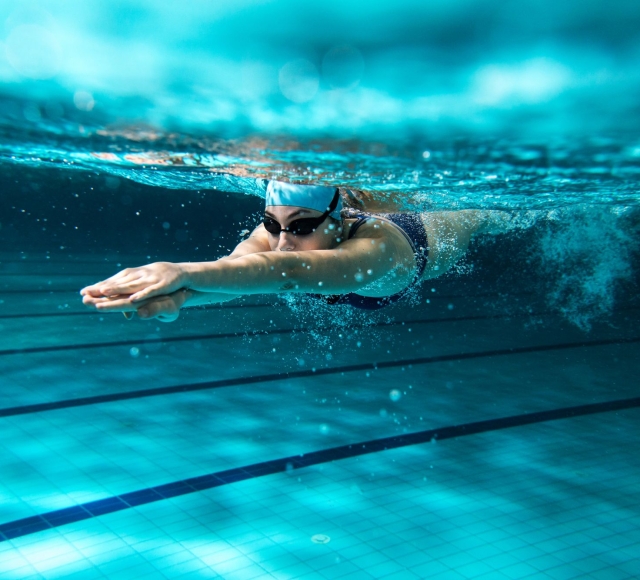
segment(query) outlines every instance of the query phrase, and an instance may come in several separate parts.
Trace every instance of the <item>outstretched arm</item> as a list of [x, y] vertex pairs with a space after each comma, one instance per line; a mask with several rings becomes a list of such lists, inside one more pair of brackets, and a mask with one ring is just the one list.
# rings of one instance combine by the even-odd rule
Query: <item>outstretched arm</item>
[[[157, 318], [164, 321], [171, 321], [177, 319], [179, 310], [184, 307], [225, 302], [237, 298], [238, 294], [215, 292], [204, 293], [195, 291], [179, 292], [182, 287], [179, 276], [173, 264], [166, 262], [161, 262], [138, 268], [126, 269], [107, 279], [84, 288], [80, 291], [85, 306], [134, 314], [136, 312], [143, 318]], [[165, 289], [164, 293], [152, 299], [133, 304], [126, 293], [118, 292], [117, 288], [128, 280], [137, 280], [142, 284], [162, 284]], [[264, 251], [269, 248], [263, 238], [257, 234], [258, 227], [249, 238], [239, 243], [230, 255], [219, 260], [232, 260], [248, 254]]]
[[[151, 298], [172, 293], [183, 288], [199, 292], [227, 294], [231, 295], [290, 292], [305, 292], [325, 294], [356, 292], [377, 282], [375, 290], [368, 289], [369, 295], [381, 296], [397, 292], [410, 282], [415, 264], [413, 253], [403, 237], [393, 226], [379, 228], [372, 237], [350, 239], [334, 249], [291, 252], [262, 251], [210, 262], [173, 264], [164, 262], [126, 270], [103, 282], [83, 290], [83, 294], [92, 296], [92, 305], [101, 310], [120, 310], [138, 305]], [[95, 302], [95, 292], [103, 299]]]

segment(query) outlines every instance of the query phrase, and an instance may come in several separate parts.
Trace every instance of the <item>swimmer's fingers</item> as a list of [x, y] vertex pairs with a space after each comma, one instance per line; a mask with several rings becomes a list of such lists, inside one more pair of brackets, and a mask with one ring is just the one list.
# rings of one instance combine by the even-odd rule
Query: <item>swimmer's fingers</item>
[[95, 298], [91, 299], [91, 302], [85, 302], [85, 304], [101, 312], [135, 312], [146, 303], [138, 304], [132, 304], [129, 297], [103, 297], [101, 298]]
[[138, 301], [143, 299], [174, 292], [184, 286], [186, 275], [180, 265], [167, 262], [158, 262], [152, 264], [124, 271], [125, 275], [121, 278], [107, 282], [99, 288], [103, 295], [133, 294]]
[[85, 293], [82, 298], [82, 301], [85, 306], [95, 308], [99, 304], [109, 300], [110, 299], [99, 294], [95, 295], [90, 293]]
[[117, 291], [120, 287], [131, 283], [131, 282], [140, 278], [140, 273], [134, 270], [138, 269], [127, 269], [117, 273], [113, 276], [95, 284], [82, 288], [80, 294], [84, 296], [89, 295], [96, 297], [113, 295], [127, 293]]
[[140, 301], [135, 304], [131, 304], [131, 297], [94, 297], [89, 295], [83, 296], [83, 303], [88, 306], [92, 307], [101, 312], [122, 312], [129, 321], [137, 313], [141, 319], [155, 319], [165, 322], [171, 322], [176, 320], [179, 316], [179, 311], [185, 300], [184, 292], [179, 291], [169, 295], [163, 295]]
[[85, 287], [80, 290], [80, 294], [83, 296], [88, 296], [99, 297], [103, 296], [101, 289], [100, 291], [101, 285], [105, 282], [101, 282], [96, 284]]
[[89, 286], [82, 288], [80, 291], [80, 295], [83, 296], [83, 301], [86, 296], [96, 297], [100, 296], [99, 292], [95, 286]]
[[139, 303], [140, 301], [156, 297], [162, 295], [166, 295], [166, 286], [163, 282], [159, 282], [144, 289], [140, 291], [131, 294], [130, 298], [133, 303]]
[[101, 296], [94, 296], [87, 294], [82, 297], [83, 304], [88, 307], [98, 309], [103, 307], [103, 305], [110, 305], [115, 304], [122, 305], [127, 304], [130, 306], [129, 310], [133, 311], [140, 306], [131, 304], [129, 295], [113, 296], [109, 297]]
[[148, 287], [149, 283], [142, 280], [130, 280], [132, 281], [127, 281], [117, 284], [111, 284], [102, 288], [100, 288], [101, 296], [111, 297], [126, 296], [130, 296], [139, 291]]
[[136, 271], [114, 279], [110, 279], [101, 284], [97, 288], [102, 296], [107, 296], [130, 295], [137, 291], [141, 290], [151, 284], [143, 272]]

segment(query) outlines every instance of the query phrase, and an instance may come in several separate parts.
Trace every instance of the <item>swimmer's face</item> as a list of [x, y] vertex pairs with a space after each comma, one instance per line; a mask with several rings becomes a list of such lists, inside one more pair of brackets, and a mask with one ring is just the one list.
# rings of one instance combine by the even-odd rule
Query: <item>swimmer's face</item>
[[[327, 217], [322, 224], [313, 232], [307, 235], [294, 235], [289, 232], [281, 232], [275, 235], [267, 232], [270, 248], [274, 251], [300, 251], [330, 249], [339, 244], [341, 232], [335, 221]], [[294, 221], [298, 219], [321, 217], [322, 213], [318, 211], [304, 208], [288, 206], [268, 206], [265, 211], [265, 215], [278, 222], [281, 228], [286, 228]]]

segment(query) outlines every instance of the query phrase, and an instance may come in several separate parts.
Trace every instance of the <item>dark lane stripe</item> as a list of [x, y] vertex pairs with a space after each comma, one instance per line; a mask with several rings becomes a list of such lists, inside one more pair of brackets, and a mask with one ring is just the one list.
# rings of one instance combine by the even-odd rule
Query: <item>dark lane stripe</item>
[[[136, 346], [141, 344], [152, 344], [200, 340], [223, 339], [248, 335], [287, 334], [294, 332], [305, 332], [311, 330], [308, 328], [289, 328], [285, 329], [258, 330], [230, 333], [225, 333], [201, 335], [186, 335], [175, 337], [141, 338], [132, 340], [47, 346], [43, 347], [30, 347], [0, 350], [0, 356], [6, 356], [37, 353], [126, 346]], [[374, 324], [351, 326], [358, 329], [388, 327], [406, 325], [487, 320], [510, 319], [537, 316], [553, 316], [559, 313], [551, 311], [542, 311], [538, 312], [523, 312], [503, 314], [406, 320], [401, 320], [390, 322], [378, 322]], [[205, 308], [206, 310], [256, 308], [266, 308], [274, 304], [251, 304], [249, 305], [218, 305]], [[72, 313], [46, 314], [35, 314], [28, 317], [72, 316], [77, 315], [102, 316], [106, 313], [82, 312], [74, 312]], [[618, 313], [640, 310], [633, 307], [615, 310]], [[0, 319], [15, 318], [21, 318], [23, 315], [0, 315]]]
[[[32, 318], [55, 317], [78, 316], [104, 316], [109, 313], [86, 310], [88, 311], [70, 312], [64, 312], [24, 314], [12, 314], [0, 315], [0, 319], [27, 319]], [[202, 310], [236, 309], [251, 308], [264, 308], [276, 305], [272, 303], [261, 303], [257, 304], [231, 304], [233, 305], [224, 304], [214, 305], [203, 307]]]
[[[429, 296], [431, 300], [442, 300], [483, 298], [502, 297], [518, 298], [535, 295], [533, 292], [511, 293], [509, 294], [498, 292], [489, 293], [449, 295], [434, 294]], [[7, 315], [0, 315], [0, 319], [5, 318], [25, 318], [50, 316], [55, 317], [73, 315], [98, 315], [113, 314], [106, 312], [89, 311], [85, 312], [72, 312], [68, 313], [62, 312], [41, 313], [35, 314], [24, 313]], [[264, 302], [266, 303], [248, 304], [238, 304], [234, 305], [220, 304], [205, 306], [201, 308], [207, 310], [211, 309], [242, 308], [260, 308], [272, 306], [279, 306], [280, 304], [276, 302]], [[42, 290], [4, 290], [0, 289], [0, 295], [4, 293], [19, 294], [24, 293], [45, 292], [49, 294], [57, 293], [62, 291], [57, 290], [53, 291], [47, 288]], [[78, 295], [77, 289], [64, 291], [64, 292]]]
[[46, 411], [155, 396], [259, 383], [328, 375], [350, 372], [376, 370], [390, 368], [490, 357], [512, 355], [568, 349], [592, 347], [640, 342], [640, 337], [626, 339], [622, 338], [607, 340], [534, 346], [467, 353], [459, 353], [427, 357], [359, 364], [310, 370], [287, 372], [185, 384], [79, 398], [0, 409], [0, 417], [20, 415]]
[[345, 445], [323, 450], [271, 460], [138, 490], [115, 496], [0, 524], [0, 542], [18, 538], [26, 535], [95, 517], [166, 499], [268, 475], [373, 453], [425, 443], [435, 440], [442, 440], [549, 421], [640, 407], [640, 397], [576, 406], [463, 424]]
[[[93, 343], [72, 344], [38, 347], [29, 347], [0, 350], [0, 356], [5, 356], [88, 349], [136, 346], [143, 344], [157, 344], [198, 340], [226, 339], [247, 336], [286, 334], [297, 332], [308, 332], [311, 328], [296, 328], [274, 329], [200, 335], [186, 335], [174, 337], [142, 338], [128, 340]], [[411, 320], [402, 320], [390, 322], [382, 322], [366, 325], [352, 325], [352, 329], [376, 328], [425, 324], [487, 320], [508, 319], [536, 316], [551, 316], [557, 314], [553, 312], [522, 312], [515, 314], [504, 314], [438, 318]]]
[[[259, 330], [201, 335], [190, 335], [174, 337], [161, 337], [150, 339], [139, 339], [98, 343], [61, 345], [41, 347], [31, 347], [0, 350], [0, 356], [28, 354], [85, 349], [106, 348], [125, 346], [137, 346], [143, 344], [156, 344], [197, 340], [205, 340], [235, 338], [245, 336], [288, 334], [295, 332], [304, 332], [310, 330], [307, 328], [284, 328], [286, 329]], [[526, 317], [531, 316], [531, 313], [521, 313], [517, 315], [489, 315], [416, 320], [406, 321], [382, 322], [364, 326], [352, 326], [351, 328], [363, 329], [375, 327], [386, 327], [407, 325], [446, 322], [466, 321], [492, 319]], [[538, 317], [548, 313], [537, 313]]]
[[60, 294], [64, 293], [69, 294], [77, 294], [78, 292], [77, 288], [70, 289], [60, 288], [40, 287], [42, 288], [22, 289], [1, 289], [0, 294], [48, 294]]
[[13, 277], [17, 278], [26, 277], [40, 277], [44, 279], [62, 278], [64, 279], [73, 277], [86, 278], [89, 276], [96, 276], [105, 275], [102, 273], [97, 273], [93, 274], [85, 272], [53, 272], [49, 273], [35, 272], [8, 272], [4, 271], [0, 273], [0, 280], [4, 277]]

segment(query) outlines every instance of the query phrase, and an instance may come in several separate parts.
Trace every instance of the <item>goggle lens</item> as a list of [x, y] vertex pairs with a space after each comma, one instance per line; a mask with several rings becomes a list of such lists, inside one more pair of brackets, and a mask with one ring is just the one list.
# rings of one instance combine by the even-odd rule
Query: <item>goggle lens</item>
[[273, 235], [279, 235], [281, 231], [289, 232], [297, 236], [299, 235], [304, 236], [313, 233], [317, 228], [326, 218], [304, 218], [292, 221], [286, 228], [282, 228], [280, 223], [266, 215], [263, 219], [263, 224], [266, 230]]

